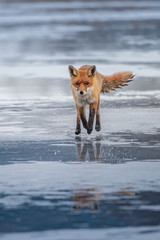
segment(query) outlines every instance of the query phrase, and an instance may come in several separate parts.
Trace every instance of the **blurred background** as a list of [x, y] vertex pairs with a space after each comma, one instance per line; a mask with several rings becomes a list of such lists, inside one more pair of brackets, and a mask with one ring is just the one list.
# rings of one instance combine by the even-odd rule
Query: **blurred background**
[[124, 99], [151, 99], [157, 101], [160, 97], [160, 73], [159, 69], [160, 63], [160, 1], [156, 0], [98, 0], [100, 1], [82, 0], [73, 1], [65, 0], [53, 1], [33, 0], [25, 1], [21, 0], [17, 1], [13, 0], [0, 0], [0, 99], [26, 98], [30, 99], [35, 98], [50, 98], [55, 101], [72, 101], [69, 76], [68, 71], [68, 65], [71, 64], [78, 68], [82, 65], [87, 64], [95, 64], [100, 73], [108, 75], [121, 71], [133, 71], [136, 75], [135, 80], [123, 91], [109, 94], [119, 100]]

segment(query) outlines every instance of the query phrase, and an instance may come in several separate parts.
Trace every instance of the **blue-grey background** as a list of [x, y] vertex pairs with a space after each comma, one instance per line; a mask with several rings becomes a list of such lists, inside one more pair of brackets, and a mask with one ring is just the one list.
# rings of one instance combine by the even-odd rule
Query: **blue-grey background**
[[[71, 239], [129, 239], [159, 239], [160, 213], [159, 171], [160, 165], [160, 69], [160, 1], [137, 0], [79, 1], [19, 1], [5, 0], [0, 2], [0, 154], [0, 236], [1, 240], [20, 239]], [[102, 129], [100, 133], [93, 132], [89, 137], [83, 129], [81, 136], [75, 138], [74, 134], [76, 115], [76, 111], [70, 88], [70, 81], [68, 71], [69, 63], [77, 68], [85, 64], [95, 64], [99, 72], [106, 75], [124, 71], [132, 71], [136, 76], [128, 87], [101, 96], [101, 113]]]

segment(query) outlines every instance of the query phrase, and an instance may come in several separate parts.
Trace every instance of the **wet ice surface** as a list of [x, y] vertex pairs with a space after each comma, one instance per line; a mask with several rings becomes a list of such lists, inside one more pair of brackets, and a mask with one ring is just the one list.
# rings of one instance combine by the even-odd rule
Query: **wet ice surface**
[[[159, 13], [160, 5], [159, 1], [137, 1], [61, 2], [32, 2], [28, 3], [24, 1], [17, 3], [0, 1], [0, 42], [1, 46], [0, 51], [0, 126], [1, 130], [0, 139], [0, 236], [1, 240], [38, 239], [107, 239], [159, 239], [160, 211], [159, 173], [160, 163], [160, 84], [159, 80], [160, 74], [159, 68], [160, 58], [160, 17]], [[74, 136], [76, 111], [71, 93], [67, 67], [70, 63], [78, 67], [84, 64], [95, 64], [99, 72], [107, 75], [120, 71], [132, 71], [137, 74], [133, 82], [126, 88], [101, 96], [101, 113], [102, 131], [98, 133], [94, 131], [89, 137], [83, 128], [81, 136]]]
[[[160, 151], [160, 129], [158, 124], [160, 113], [159, 105], [151, 106], [146, 106], [142, 101], [138, 100], [139, 106], [134, 106], [133, 101], [123, 102], [123, 108], [111, 101], [102, 101], [101, 106], [101, 111], [102, 131], [98, 133], [94, 130], [91, 135], [86, 135], [86, 130], [82, 128], [82, 134], [75, 136], [74, 132], [75, 128], [76, 112], [75, 106], [71, 103], [56, 103], [51, 101], [24, 101], [20, 100], [17, 102], [5, 102], [1, 103], [1, 112], [2, 114], [0, 118], [1, 132], [0, 143], [1, 141], [1, 164], [11, 163], [15, 161], [54, 161], [77, 162], [77, 159], [84, 161], [89, 153], [90, 159], [92, 161], [96, 160], [96, 152], [99, 151], [99, 161], [109, 163], [114, 163], [137, 160], [149, 160], [151, 159], [158, 160]], [[82, 157], [80, 152], [83, 152]]]
[[160, 208], [159, 176], [160, 134], [158, 123], [160, 114], [158, 106], [145, 106], [142, 100], [140, 106], [134, 105], [132, 100], [132, 108], [128, 102], [118, 107], [114, 102], [102, 101], [101, 108], [102, 131], [98, 134], [94, 131], [91, 136], [87, 136], [84, 129], [79, 137], [74, 137], [74, 131], [76, 110], [73, 103], [56, 103], [51, 101], [41, 102], [33, 101], [28, 102], [20, 100], [9, 104], [5, 102], [1, 103], [2, 113], [1, 119], [0, 156], [1, 161], [0, 174], [0, 223], [1, 239], [49, 239], [94, 239], [106, 239], [106, 235], [113, 239], [127, 239], [131, 234], [131, 239], [148, 239], [152, 237], [159, 240]]

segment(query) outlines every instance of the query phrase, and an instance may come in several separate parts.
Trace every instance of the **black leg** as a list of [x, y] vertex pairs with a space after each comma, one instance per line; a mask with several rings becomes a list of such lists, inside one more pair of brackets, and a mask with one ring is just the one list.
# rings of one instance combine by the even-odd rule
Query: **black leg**
[[77, 121], [75, 133], [77, 135], [81, 133], [81, 127], [80, 122], [80, 118], [77, 114]]
[[96, 118], [96, 124], [95, 129], [96, 131], [100, 131], [101, 130], [100, 117], [99, 111], [97, 111]]
[[95, 115], [95, 108], [90, 107], [89, 119], [88, 124], [87, 133], [90, 134], [92, 132], [93, 128], [94, 119]]
[[98, 100], [97, 110], [96, 115], [96, 122], [95, 129], [96, 131], [100, 131], [101, 129], [100, 117], [99, 106], [100, 100]]

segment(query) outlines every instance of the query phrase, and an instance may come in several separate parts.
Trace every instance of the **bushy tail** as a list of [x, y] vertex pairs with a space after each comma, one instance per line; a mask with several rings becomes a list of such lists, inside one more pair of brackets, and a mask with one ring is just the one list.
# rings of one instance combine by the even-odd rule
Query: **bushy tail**
[[103, 79], [102, 85], [102, 89], [101, 91], [102, 93], [107, 92], [111, 90], [114, 90], [115, 88], [119, 88], [123, 86], [126, 86], [127, 84], [127, 82], [131, 81], [131, 80], [135, 75], [132, 74], [132, 72], [121, 72], [123, 73], [118, 73], [111, 76], [105, 76], [101, 75], [101, 76]]

